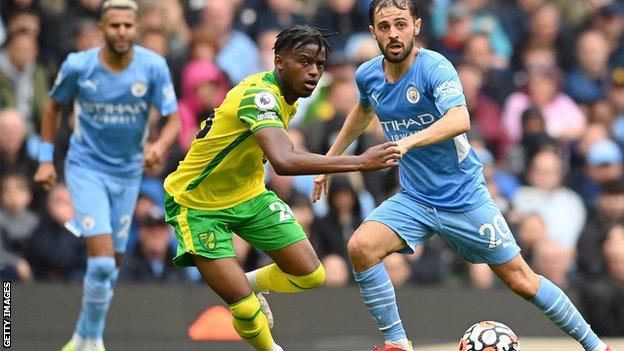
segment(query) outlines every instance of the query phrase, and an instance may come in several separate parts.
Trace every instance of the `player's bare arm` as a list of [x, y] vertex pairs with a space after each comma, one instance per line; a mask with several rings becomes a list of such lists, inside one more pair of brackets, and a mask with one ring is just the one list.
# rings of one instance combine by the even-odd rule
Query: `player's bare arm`
[[[42, 143], [47, 143], [47, 145], [53, 145], [55, 140], [56, 135], [61, 119], [63, 105], [53, 99], [49, 99], [44, 109], [44, 111], [41, 126], [41, 135]], [[55, 185], [57, 176], [51, 157], [43, 163], [41, 157], [39, 166], [34, 176], [34, 180], [40, 185], [47, 190], [51, 189]]]
[[451, 108], [437, 121], [430, 126], [417, 133], [415, 133], [398, 141], [398, 146], [403, 154], [414, 148], [438, 143], [447, 140], [464, 133], [468, 132], [471, 128], [469, 114], [466, 106], [461, 105]]
[[[349, 113], [338, 135], [327, 153], [327, 156], [334, 156], [341, 155], [351, 143], [363, 133], [370, 124], [374, 116], [374, 110], [370, 107], [365, 108], [358, 103], [352, 109]], [[320, 174], [315, 177], [313, 186], [312, 199], [315, 202], [320, 200], [321, 196], [328, 193], [328, 176], [325, 174]]]
[[278, 174], [285, 175], [294, 175], [324, 173], [332, 173], [377, 170], [397, 166], [400, 155], [396, 143], [390, 142], [378, 145], [357, 156], [327, 156], [294, 150], [293, 145], [285, 130], [278, 128], [264, 128], [254, 134], [257, 141]]
[[146, 145], [144, 152], [144, 163], [146, 168], [148, 169], [157, 165], [163, 161], [163, 156], [168, 149], [174, 144], [181, 128], [181, 124], [178, 112], [175, 112], [165, 117], [167, 121], [160, 134], [159, 138], [153, 143]]

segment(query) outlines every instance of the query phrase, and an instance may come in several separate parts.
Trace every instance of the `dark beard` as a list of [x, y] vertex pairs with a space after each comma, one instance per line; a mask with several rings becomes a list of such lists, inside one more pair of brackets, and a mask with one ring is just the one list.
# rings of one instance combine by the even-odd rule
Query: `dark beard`
[[378, 43], [380, 50], [381, 50], [384, 57], [388, 62], [395, 63], [400, 63], [404, 61], [405, 61], [412, 51], [414, 46], [414, 40], [411, 40], [409, 44], [405, 47], [404, 46], [405, 50], [404, 52], [401, 56], [395, 57], [396, 56], [391, 56], [388, 54], [386, 49], [382, 47], [380, 43]]

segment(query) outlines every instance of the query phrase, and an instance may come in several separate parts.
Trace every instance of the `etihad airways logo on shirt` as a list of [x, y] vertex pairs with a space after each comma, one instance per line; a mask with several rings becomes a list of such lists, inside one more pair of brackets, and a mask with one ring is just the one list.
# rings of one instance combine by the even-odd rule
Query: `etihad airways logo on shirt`
[[148, 104], [144, 102], [133, 104], [96, 103], [81, 101], [80, 106], [81, 111], [91, 116], [96, 121], [107, 124], [118, 124], [135, 123], [141, 114], [146, 114], [148, 110]]
[[432, 114], [426, 113], [427, 114], [422, 114], [415, 117], [411, 117], [398, 120], [385, 121], [381, 121], [381, 124], [385, 132], [400, 132], [410, 130], [414, 126], [420, 127], [421, 126], [427, 126], [433, 123], [435, 119]]

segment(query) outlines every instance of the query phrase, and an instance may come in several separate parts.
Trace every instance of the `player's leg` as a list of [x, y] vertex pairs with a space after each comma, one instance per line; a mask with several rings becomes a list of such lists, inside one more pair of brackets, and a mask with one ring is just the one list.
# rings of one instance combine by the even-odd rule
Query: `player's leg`
[[260, 310], [260, 304], [257, 298], [253, 293], [242, 270], [235, 259], [236, 255], [232, 241], [231, 224], [241, 220], [236, 208], [216, 211], [205, 211], [188, 208], [177, 204], [173, 198], [165, 194], [166, 221], [174, 227], [178, 243], [177, 253], [173, 263], [177, 266], [197, 266], [206, 282], [227, 302], [234, 316], [233, 323], [238, 334], [258, 350], [278, 351], [282, 349], [273, 341], [266, 316]]
[[319, 260], [309, 240], [305, 239], [296, 242], [284, 248], [265, 252], [276, 262], [246, 274], [255, 292], [268, 291], [284, 293], [295, 293], [312, 289], [319, 287], [323, 284], [325, 276], [324, 269]]
[[411, 252], [421, 242], [427, 239], [431, 234], [424, 222], [429, 216], [420, 205], [404, 194], [399, 193], [383, 203], [371, 213], [350, 239], [347, 246], [349, 254], [354, 270], [354, 276], [359, 288], [366, 307], [384, 336], [386, 347], [395, 347], [411, 351], [411, 346], [409, 342], [399, 314], [394, 288], [382, 260], [388, 255], [396, 251]]
[[271, 334], [268, 321], [265, 315], [261, 312], [260, 303], [249, 285], [246, 277], [235, 258], [209, 259], [194, 254], [193, 259], [202, 276], [208, 285], [228, 304], [233, 316], [233, 325], [238, 334], [258, 351], [281, 351], [282, 349], [275, 343]]
[[241, 223], [235, 230], [246, 241], [265, 252], [276, 262], [248, 273], [247, 276], [252, 287], [256, 292], [267, 291], [294, 293], [317, 288], [323, 284], [325, 277], [324, 269], [319, 260], [303, 229], [297, 222], [289, 206], [280, 199], [272, 191], [267, 191], [249, 202], [237, 208], [239, 214], [247, 216], [248, 220]]
[[535, 274], [519, 253], [515, 258], [506, 263], [498, 265], [491, 265], [492, 270], [507, 286], [517, 294], [535, 305], [556, 325], [563, 331], [570, 335], [582, 345], [585, 350], [592, 351], [604, 351], [607, 347], [598, 337], [562, 290], [546, 278]]
[[[459, 213], [444, 211], [439, 211], [439, 215], [441, 226], [439, 230], [441, 235], [460, 254], [468, 261], [474, 263], [488, 263], [493, 270], [514, 292], [535, 304], [558, 326], [581, 342], [587, 350], [594, 350], [601, 343], [563, 292], [548, 280], [535, 274], [524, 261], [519, 254], [520, 250], [504, 218], [494, 203], [490, 200], [478, 208]], [[595, 350], [604, 350], [604, 348], [599, 348]]]
[[112, 286], [116, 277], [117, 270], [114, 255], [113, 241], [111, 236], [112, 228], [110, 222], [110, 205], [106, 186], [98, 173], [70, 164], [66, 162], [66, 179], [75, 212], [75, 218], [68, 225], [69, 229], [85, 237], [88, 256], [86, 273], [84, 278], [82, 306], [74, 334], [71, 340], [62, 350], [104, 350], [102, 338], [107, 311], [113, 295]]

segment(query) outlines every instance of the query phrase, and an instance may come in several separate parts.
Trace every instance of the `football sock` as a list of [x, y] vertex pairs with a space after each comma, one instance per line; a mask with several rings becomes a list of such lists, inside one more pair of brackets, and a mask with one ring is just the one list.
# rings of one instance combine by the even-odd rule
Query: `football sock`
[[253, 290], [257, 292], [262, 291], [268, 291], [284, 293], [295, 293], [316, 288], [322, 285], [325, 279], [325, 274], [324, 267], [320, 263], [315, 271], [307, 275], [297, 276], [282, 272], [276, 264], [271, 264], [251, 272], [245, 273]]
[[92, 257], [87, 260], [87, 270], [84, 278], [84, 282], [82, 307], [76, 328], [76, 332], [82, 339], [89, 339], [98, 340], [102, 339], [105, 323], [106, 316], [113, 293], [112, 282], [116, 276], [116, 272], [115, 259], [111, 257]]
[[360, 288], [361, 295], [368, 310], [375, 320], [386, 341], [390, 343], [395, 343], [403, 339], [407, 339], [406, 333], [401, 322], [396, 302], [395, 291], [385, 267], [382, 262], [360, 273], [354, 272], [355, 279]]
[[550, 320], [562, 330], [570, 335], [582, 345], [585, 350], [590, 351], [594, 350], [603, 343], [594, 332], [562, 290], [544, 277], [540, 275], [540, 284], [536, 295], [529, 300], [543, 311]]
[[233, 326], [237, 333], [258, 351], [271, 351], [279, 349], [272, 337], [266, 316], [261, 311], [260, 304], [255, 294], [253, 294], [229, 306], [233, 316]]

